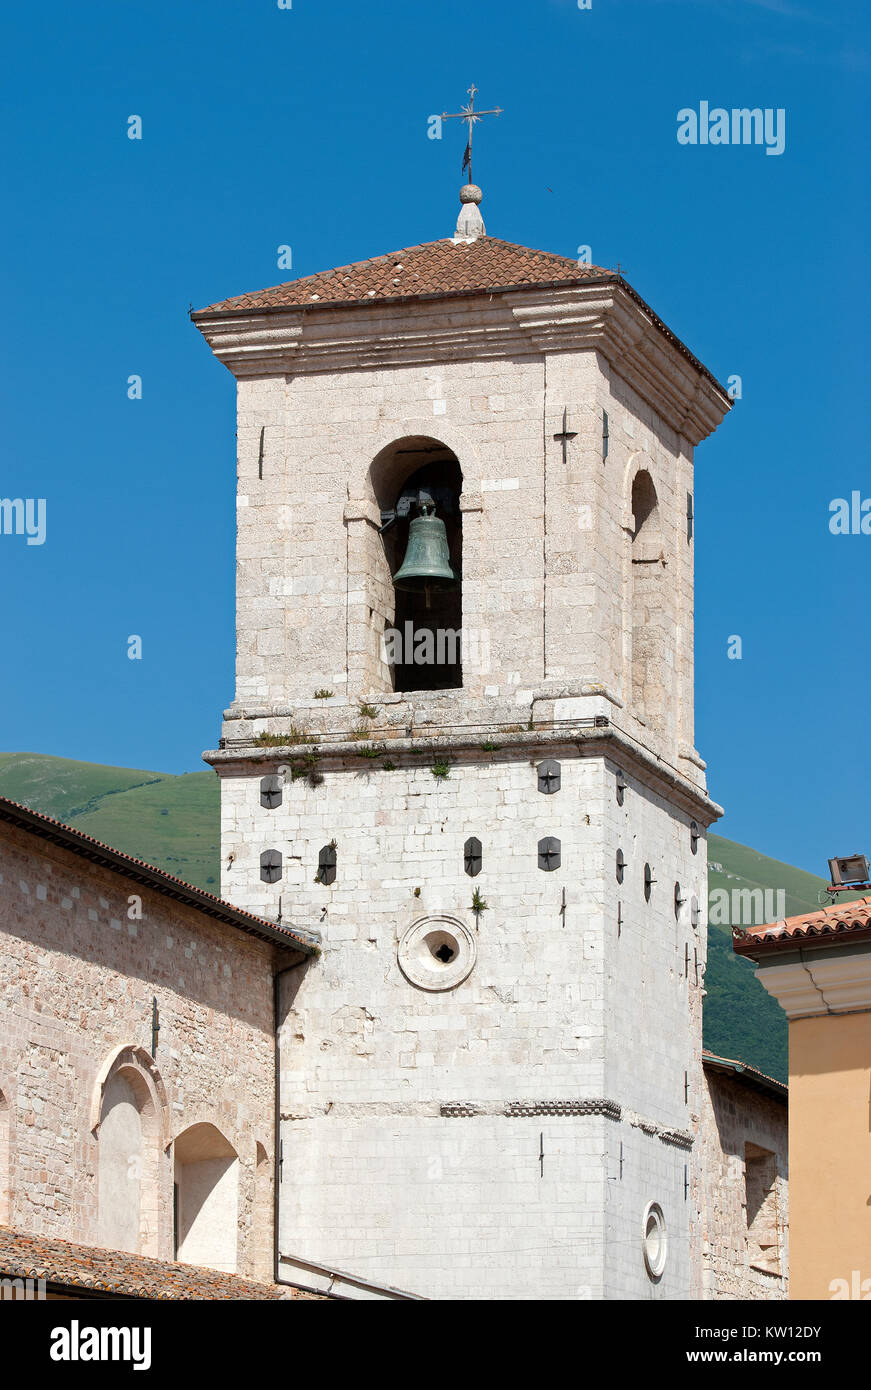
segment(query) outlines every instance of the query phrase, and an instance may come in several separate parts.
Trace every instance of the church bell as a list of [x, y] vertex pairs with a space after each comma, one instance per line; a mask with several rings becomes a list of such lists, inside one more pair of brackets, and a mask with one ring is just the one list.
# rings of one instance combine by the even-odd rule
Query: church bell
[[458, 582], [458, 576], [451, 565], [446, 528], [443, 521], [435, 515], [435, 504], [427, 500], [420, 503], [421, 515], [410, 522], [407, 551], [402, 565], [393, 578], [394, 587], [413, 592], [427, 592], [430, 588], [439, 589], [454, 587]]

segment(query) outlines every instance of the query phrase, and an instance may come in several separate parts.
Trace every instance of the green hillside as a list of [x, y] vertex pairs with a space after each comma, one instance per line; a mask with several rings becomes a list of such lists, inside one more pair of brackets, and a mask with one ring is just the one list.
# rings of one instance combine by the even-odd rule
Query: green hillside
[[[34, 754], [0, 753], [0, 794], [70, 824], [97, 839], [163, 869], [196, 886], [219, 892], [219, 784], [212, 771], [176, 775], [102, 766]], [[731, 924], [748, 925], [746, 892], [769, 890], [766, 906], [777, 911], [751, 920], [766, 920], [782, 910], [774, 894], [781, 889], [786, 916], [816, 909], [824, 879], [764, 856], [747, 847], [712, 834], [709, 839], [710, 920], [704, 1030], [706, 1047], [718, 1054], [742, 1060], [781, 1080], [787, 1077], [786, 1021], [781, 1009], [754, 978], [753, 965], [735, 956], [731, 948]], [[718, 922], [716, 909], [727, 902], [728, 910]]]
[[191, 884], [217, 894], [219, 890], [220, 819], [218, 778], [210, 771], [176, 775], [98, 765], [33, 754], [0, 753], [0, 794], [62, 821], [115, 848], [154, 865]]
[[735, 888], [782, 890], [785, 894], [785, 916], [793, 916], [804, 912], [820, 910], [819, 891], [827, 884], [825, 879], [763, 855], [741, 844], [710, 834], [708, 840], [709, 880], [709, 892], [724, 888], [731, 893]]
[[[745, 927], [765, 921], [819, 910], [825, 879], [763, 855], [746, 846], [711, 834], [708, 841], [709, 897], [708, 966], [705, 982], [704, 1042], [711, 1051], [751, 1063], [768, 1074], [782, 1080], [787, 1080], [787, 1027], [784, 1013], [754, 977], [754, 965], [734, 955], [731, 945], [731, 924]], [[759, 890], [768, 891], [764, 914], [747, 917], [747, 905], [759, 907]], [[723, 893], [728, 895], [729, 914], [723, 922], [718, 909], [726, 903]], [[841, 902], [854, 901], [858, 895], [843, 895]], [[757, 894], [755, 903], [741, 894]]]
[[162, 779], [159, 773], [92, 764], [36, 754], [20, 753], [0, 753], [0, 794], [52, 817], [68, 822], [102, 799]]

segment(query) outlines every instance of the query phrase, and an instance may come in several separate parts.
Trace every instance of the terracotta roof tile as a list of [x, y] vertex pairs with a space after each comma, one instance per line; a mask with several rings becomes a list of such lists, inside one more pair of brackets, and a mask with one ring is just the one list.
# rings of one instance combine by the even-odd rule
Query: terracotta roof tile
[[25, 1233], [0, 1225], [0, 1277], [39, 1280], [66, 1289], [92, 1292], [152, 1300], [280, 1300], [324, 1297], [281, 1285], [269, 1284], [195, 1266], [163, 1261], [119, 1251], [102, 1249]]
[[721, 1057], [707, 1049], [703, 1049], [702, 1064], [710, 1069], [726, 1072], [734, 1076], [736, 1080], [747, 1083], [756, 1088], [772, 1093], [782, 1100], [786, 1100], [788, 1093], [787, 1085], [752, 1066], [739, 1060]]
[[592, 265], [580, 264], [574, 259], [485, 236], [467, 244], [445, 239], [407, 248], [225, 300], [191, 313], [193, 322], [199, 324], [228, 315], [306, 308], [310, 310], [349, 307], [489, 293], [505, 293], [531, 288], [571, 288], [587, 283], [616, 285], [636, 303], [678, 351], [725, 396], [725, 389], [619, 272]]
[[455, 244], [449, 239], [426, 243], [232, 298], [198, 311], [194, 318], [206, 313], [343, 304], [361, 304], [419, 297], [442, 296], [543, 285], [573, 285], [605, 276], [618, 280], [616, 273], [555, 254], [539, 251], [491, 237], [482, 237], [473, 242]]
[[828, 944], [845, 940], [851, 942], [866, 935], [871, 936], [871, 896], [852, 902], [837, 902], [818, 911], [794, 916], [777, 922], [751, 927], [745, 930], [733, 927], [733, 948], [737, 954], [753, 955], [761, 949], [791, 948], [812, 941]]

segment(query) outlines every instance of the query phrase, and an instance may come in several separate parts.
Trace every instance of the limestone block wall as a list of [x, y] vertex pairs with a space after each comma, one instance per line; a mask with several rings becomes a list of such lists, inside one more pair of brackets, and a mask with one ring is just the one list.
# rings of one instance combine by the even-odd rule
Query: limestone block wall
[[[672, 761], [692, 747], [692, 545], [686, 534], [687, 493], [692, 491], [692, 447], [626, 384], [595, 349], [583, 350], [405, 364], [371, 370], [361, 367], [241, 378], [238, 384], [237, 708], [290, 708], [326, 688], [354, 702], [389, 691], [389, 673], [381, 659], [381, 636], [394, 608], [378, 531], [385, 484], [383, 458], [395, 445], [437, 441], [456, 456], [463, 471], [463, 625], [488, 645], [489, 669], [464, 671], [465, 690], [478, 701], [551, 682], [598, 682], [622, 704], [625, 721], [665, 746]], [[656, 588], [658, 611], [646, 627], [660, 634], [647, 663], [650, 709], [633, 706], [633, 632], [644, 629], [633, 623], [632, 482], [639, 470], [649, 471], [658, 495], [662, 541], [645, 580]], [[603, 457], [603, 414], [608, 413], [608, 458]], [[384, 309], [383, 332], [388, 335], [395, 319]], [[574, 438], [562, 445], [563, 419]]]
[[[623, 545], [622, 611], [631, 616], [621, 624], [622, 646], [616, 657], [615, 683], [624, 695], [630, 726], [635, 732], [665, 730], [682, 758], [694, 749], [694, 569], [695, 519], [688, 535], [687, 502], [694, 489], [694, 449], [688, 439], [671, 429], [659, 414], [614, 370], [603, 361], [602, 404], [609, 417], [609, 457], [623, 473], [618, 493], [623, 510], [620, 528], [625, 539], [632, 524], [631, 507], [632, 483], [640, 470], [649, 471], [659, 500], [659, 532], [655, 549], [663, 555], [659, 564], [651, 563], [653, 553], [648, 553], [647, 585], [656, 584], [659, 590], [655, 618], [663, 634], [659, 652], [654, 654], [656, 669], [650, 674], [660, 689], [658, 715], [633, 702], [632, 597], [639, 569], [632, 564], [632, 545]], [[618, 529], [612, 525], [609, 544], [618, 544]]]
[[[21, 1230], [100, 1245], [101, 1130], [92, 1128], [101, 1108], [101, 1085], [115, 1074], [107, 1066], [124, 1044], [133, 1045], [119, 1059], [143, 1103], [144, 1152], [130, 1156], [130, 1179], [142, 1188], [142, 1253], [173, 1258], [173, 1140], [194, 1124], [214, 1125], [239, 1155], [237, 1273], [271, 1279], [271, 1200], [274, 1117], [271, 947], [49, 843], [4, 825], [0, 831], [0, 1083], [8, 1132], [6, 1220]], [[156, 1059], [151, 1057], [152, 998], [157, 997], [160, 1028]], [[141, 897], [141, 918], [129, 916], [131, 892]], [[114, 1143], [110, 1125], [105, 1144]]]
[[[536, 767], [544, 754], [504, 750], [456, 755], [446, 779], [434, 778], [427, 758], [398, 755], [396, 768], [326, 768], [322, 785], [286, 782], [280, 807], [268, 811], [260, 805], [261, 765], [224, 770], [222, 842], [230, 863], [224, 891], [254, 911], [285, 918], [323, 933], [323, 957], [284, 976], [281, 1031], [282, 1121], [286, 1176], [281, 1189], [281, 1252], [436, 1297], [686, 1297], [690, 1282], [690, 1207], [685, 1176], [692, 1159], [685, 1075], [693, 1098], [700, 1029], [673, 915], [673, 879], [703, 891], [704, 841], [691, 874], [688, 823], [634, 776], [617, 814], [613, 763], [558, 744], [546, 751], [561, 764], [561, 788], [551, 796], [538, 792]], [[418, 987], [401, 964], [404, 935], [423, 919], [446, 919], [457, 936], [467, 933], [475, 960], [467, 975], [445, 992]], [[662, 1278], [652, 1282], [644, 1265], [640, 1226], [649, 1201], [660, 1202], [669, 1228], [669, 1258]], [[641, 914], [634, 881], [647, 857], [656, 866], [658, 899]], [[282, 878], [271, 885], [260, 880], [259, 855], [265, 847], [282, 852]], [[560, 839], [561, 865], [548, 873], [538, 867], [538, 841], [548, 836]], [[316, 883], [319, 850], [336, 841], [336, 882]], [[464, 871], [464, 844], [471, 835], [482, 841], [482, 871], [473, 878]], [[613, 869], [620, 842], [630, 862], [622, 894]], [[476, 889], [488, 906], [475, 917], [471, 897]], [[616, 929], [621, 898], [625, 914], [624, 936]]]
[[293, 1277], [296, 1258], [312, 1258], [329, 1267], [433, 1299], [506, 1300], [559, 1300], [600, 1299], [606, 1296], [602, 1257], [607, 1199], [602, 1161], [608, 1119], [597, 1116], [507, 1118], [495, 1112], [456, 1118], [440, 1117], [435, 1106], [409, 1108], [362, 1100], [353, 1112], [344, 1109], [336, 1120], [294, 1120], [283, 1124], [285, 1161], [292, 1157], [292, 1177], [282, 1184], [280, 1247], [284, 1277]]
[[[715, 1299], [785, 1300], [788, 1296], [789, 1249], [787, 1108], [784, 1101], [763, 1093], [740, 1080], [706, 1069], [701, 1098], [700, 1149], [700, 1188], [697, 1200], [701, 1211], [701, 1260], [699, 1266], [701, 1286], [694, 1296]], [[760, 1151], [772, 1154], [775, 1175], [770, 1206], [777, 1233], [777, 1248], [764, 1263], [758, 1260], [758, 1251], [750, 1230], [755, 1212], [748, 1210], [747, 1159]]]
[[[688, 1166], [693, 1162], [692, 1150], [663, 1138], [663, 1130], [627, 1107], [621, 1124], [606, 1129], [605, 1172], [605, 1235], [602, 1256], [605, 1272], [605, 1298], [653, 1301], [690, 1298], [693, 1265], [696, 1255], [692, 1239], [692, 1211], [686, 1195]], [[658, 1278], [651, 1277], [644, 1260], [645, 1216], [651, 1204], [659, 1206], [664, 1222], [667, 1251], [664, 1270]]]
[[[485, 488], [492, 498], [485, 526], [474, 511], [464, 526], [464, 616], [470, 626], [490, 625], [496, 666], [510, 649], [510, 670], [520, 663], [524, 683], [542, 672], [542, 645], [535, 614], [541, 611], [543, 511], [541, 441], [543, 374], [541, 360], [500, 362], [485, 359], [375, 371], [351, 370], [238, 382], [239, 442], [238, 702], [243, 704], [305, 700], [320, 686], [346, 693], [350, 670], [359, 677], [353, 697], [378, 691], [371, 663], [354, 658], [376, 651], [388, 602], [371, 549], [381, 541], [373, 534], [380, 522], [370, 468], [381, 451], [398, 440], [437, 439], [457, 455], [464, 473], [464, 492], [479, 497]], [[263, 428], [269, 444], [260, 478], [260, 439]], [[276, 573], [271, 562], [284, 556], [284, 570]], [[281, 426], [270, 424], [280, 410]]]
[[[699, 824], [694, 853], [693, 817], [645, 784], [633, 771], [609, 759], [606, 765], [603, 805], [603, 847], [611, 910], [607, 936], [608, 961], [606, 1009], [610, 1022], [607, 1080], [612, 1090], [619, 1092], [627, 1105], [644, 1111], [661, 1124], [687, 1130], [700, 1111], [702, 996], [706, 963], [707, 858], [705, 832]], [[617, 782], [621, 771], [626, 783], [621, 806], [618, 801]], [[623, 854], [622, 883], [618, 881], [616, 850]], [[650, 867], [649, 897], [645, 892], [645, 866]], [[680, 884], [681, 905], [676, 909], [675, 884]], [[626, 1046], [626, 1040], [644, 1038], [644, 1045]], [[692, 922], [694, 902], [698, 909], [695, 927]]]
[[[658, 1202], [665, 1219], [670, 1251], [664, 1277], [653, 1296], [662, 1296], [669, 1286], [684, 1290], [675, 1296], [687, 1297], [693, 1262], [698, 1260], [698, 1236], [692, 1199], [694, 1174], [702, 1160], [696, 1141], [702, 1095], [702, 1008], [706, 945], [707, 858], [702, 826], [693, 853], [692, 814], [648, 785], [624, 764], [610, 759], [605, 763], [602, 830], [609, 912], [605, 927], [606, 1093], [619, 1098], [626, 1121], [609, 1154], [610, 1170], [619, 1180], [612, 1188], [611, 1222], [614, 1238], [606, 1246], [612, 1287], [627, 1290], [621, 1297], [651, 1297], [651, 1283], [637, 1259], [638, 1233], [647, 1203]], [[623, 854], [622, 882], [618, 882], [617, 849]], [[626, 782], [621, 805], [618, 800], [618, 775]], [[650, 867], [649, 898], [645, 893], [645, 865]], [[681, 906], [675, 907], [675, 884], [680, 884]]]

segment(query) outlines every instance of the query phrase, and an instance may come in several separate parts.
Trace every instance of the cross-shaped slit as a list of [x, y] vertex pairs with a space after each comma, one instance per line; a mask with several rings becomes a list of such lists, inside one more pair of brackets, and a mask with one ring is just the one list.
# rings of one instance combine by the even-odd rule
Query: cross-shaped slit
[[453, 960], [456, 953], [448, 944], [444, 943], [433, 950], [433, 955], [444, 964], [448, 964]]

